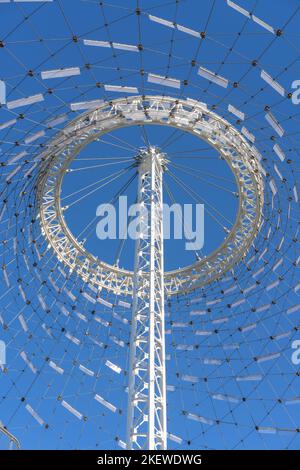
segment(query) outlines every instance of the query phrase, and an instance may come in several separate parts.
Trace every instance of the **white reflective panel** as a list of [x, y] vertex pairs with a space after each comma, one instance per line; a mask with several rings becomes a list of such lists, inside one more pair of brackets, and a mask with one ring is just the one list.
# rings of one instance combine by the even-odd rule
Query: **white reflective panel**
[[249, 18], [251, 17], [250, 12], [249, 12], [237, 4], [230, 0], [227, 0], [227, 2], [228, 6], [229, 6], [240, 13]]
[[111, 411], [114, 412], [116, 412], [117, 408], [112, 404], [107, 401], [102, 397], [100, 395], [96, 394], [94, 397], [94, 399], [107, 408]]
[[271, 304], [269, 303], [256, 308], [256, 312], [259, 313], [263, 311], [268, 310], [271, 306]]
[[269, 183], [270, 188], [272, 192], [273, 196], [275, 196], [277, 192], [277, 189], [274, 179], [271, 179]]
[[260, 374], [254, 374], [256, 375], [240, 376], [236, 377], [236, 381], [240, 382], [255, 381], [261, 381], [263, 378], [264, 377]]
[[120, 367], [108, 360], [106, 360], [105, 365], [113, 371], [117, 373], [118, 374], [120, 374], [122, 370]]
[[15, 124], [17, 121], [16, 119], [12, 119], [12, 120], [6, 122], [2, 124], [0, 124], [0, 130], [6, 129], [7, 128]]
[[84, 39], [83, 41], [84, 45], [89, 46], [101, 47], [110, 48], [111, 46], [110, 42], [106, 41], [94, 40]]
[[40, 138], [45, 136], [45, 131], [40, 131], [34, 134], [29, 137], [28, 137], [24, 140], [25, 144], [28, 144], [33, 142], [39, 139]]
[[196, 31], [181, 25], [177, 25], [177, 29], [182, 32], [198, 38], [200, 37], [200, 33]]
[[214, 305], [221, 302], [222, 301], [219, 297], [219, 299], [211, 300], [212, 301], [207, 301], [206, 304], [208, 306]]
[[[53, 2], [53, 0], [6, 0], [6, 2], [13, 1], [16, 3], [27, 3], [36, 2], [40, 3]], [[3, 2], [3, 0], [0, 1]]]
[[41, 78], [44, 80], [48, 79], [61, 78], [67, 77], [80, 75], [80, 68], [78, 67], [71, 67], [73, 68], [58, 69], [50, 70], [41, 72]]
[[6, 104], [6, 85], [4, 81], [0, 80], [0, 104], [2, 105]]
[[51, 359], [48, 364], [49, 364], [49, 368], [50, 367], [54, 370], [61, 375], [63, 375], [64, 371], [64, 369], [60, 367], [54, 362]]
[[212, 331], [202, 330], [196, 330], [195, 334], [198, 336], [209, 336], [213, 333]]
[[218, 324], [225, 323], [230, 319], [227, 317], [221, 317], [223, 318], [218, 318], [212, 321], [212, 324]]
[[258, 425], [257, 430], [259, 433], [270, 434], [275, 434], [277, 432], [276, 428], [267, 426], [259, 426]]
[[295, 185], [293, 188], [293, 192], [296, 203], [298, 203], [298, 198], [299, 200], [298, 196], [298, 193], [297, 188]]
[[99, 323], [105, 327], [108, 327], [109, 326], [109, 322], [105, 320], [104, 320], [100, 317], [96, 316], [95, 318], [94, 316], [94, 320]]
[[121, 347], [125, 347], [125, 342], [122, 340], [121, 340], [115, 336], [110, 336], [111, 341], [115, 343], [116, 344]]
[[98, 298], [98, 302], [105, 306], [109, 308], [112, 308], [113, 307], [112, 303], [108, 302], [107, 300], [103, 299], [100, 297]]
[[222, 364], [222, 360], [218, 359], [208, 358], [204, 358], [203, 363], [206, 365], [220, 365]]
[[40, 304], [45, 311], [47, 310], [47, 306], [43, 296], [42, 294], [38, 294], [37, 296]]
[[63, 407], [69, 411], [71, 413], [77, 418], [78, 418], [80, 421], [83, 417], [82, 413], [81, 413], [70, 405], [69, 403], [64, 400], [61, 403]]
[[172, 78], [166, 77], [151, 73], [149, 73], [148, 76], [148, 82], [158, 84], [165, 86], [167, 86], [178, 89], [180, 88], [181, 84], [180, 80]]
[[133, 93], [138, 93], [138, 88], [134, 87], [126, 86], [108, 85], [108, 84], [103, 86], [106, 91], [118, 92]]
[[25, 156], [29, 154], [25, 151], [24, 151], [12, 157], [8, 160], [8, 165], [10, 165], [18, 161]]
[[255, 142], [255, 137], [247, 128], [243, 126], [241, 130], [242, 133], [247, 139], [253, 143]]
[[119, 300], [118, 305], [123, 307], [127, 309], [130, 309], [131, 308], [131, 304], [130, 303], [125, 301]]
[[283, 177], [281, 173], [276, 164], [274, 164], [274, 169], [280, 180], [283, 180]]
[[44, 101], [44, 98], [42, 94], [38, 94], [30, 96], [29, 97], [7, 102], [7, 108], [11, 110], [11, 109], [15, 109], [19, 107], [26, 106], [36, 103]]
[[87, 322], [87, 317], [83, 314], [79, 312], [76, 312], [76, 316], [81, 320], [85, 322]]
[[75, 345], [79, 346], [80, 344], [80, 340], [72, 335], [68, 332], [65, 335], [65, 337], [75, 344]]
[[120, 439], [118, 439], [118, 442], [117, 440], [119, 447], [120, 447], [125, 450], [126, 450], [127, 447], [125, 442]]
[[94, 304], [96, 303], [96, 301], [92, 296], [85, 292], [83, 292], [82, 295], [85, 299]]
[[188, 419], [194, 420], [203, 423], [201, 424], [213, 425], [214, 423], [214, 421], [210, 419], [192, 413], [188, 413], [187, 416]]
[[275, 34], [275, 29], [271, 26], [259, 18], [254, 15], [251, 16], [253, 21], [261, 26], [265, 29], [274, 34]]
[[288, 405], [300, 404], [300, 397], [294, 397], [296, 398], [291, 398], [285, 401], [285, 404]]
[[245, 118], [245, 114], [241, 111], [234, 107], [233, 105], [229, 104], [228, 107], [228, 111], [230, 112], [239, 118], [239, 119], [244, 120]]
[[266, 287], [266, 291], [270, 291], [271, 290], [279, 285], [279, 280], [277, 280], [273, 282]]
[[29, 331], [28, 330], [28, 326], [22, 314], [20, 314], [18, 318], [22, 327], [25, 332]]
[[272, 113], [268, 112], [265, 116], [265, 118], [272, 127], [281, 138], [284, 134], [284, 130]]
[[279, 260], [274, 266], [273, 269], [274, 272], [283, 262], [283, 258], [282, 258], [280, 259]]
[[88, 101], [73, 103], [71, 103], [70, 107], [72, 111], [84, 110], [97, 108], [97, 107], [101, 106], [104, 102], [103, 100], [91, 100], [93, 101]]
[[228, 86], [228, 80], [218, 75], [213, 72], [202, 67], [199, 67], [198, 71], [198, 75], [224, 88], [227, 88]]
[[32, 405], [26, 404], [25, 407], [26, 409], [31, 415], [38, 423], [38, 424], [42, 426], [46, 423], [44, 421], [38, 414], [31, 406]]
[[244, 303], [246, 300], [247, 299], [243, 298], [241, 299], [236, 301], [231, 304], [231, 306], [232, 308], [237, 307]]
[[274, 79], [265, 71], [263, 69], [261, 72], [261, 78], [267, 83], [276, 91], [282, 96], [284, 97], [285, 95], [285, 91], [283, 87]]
[[169, 21], [159, 17], [152, 15], [148, 15], [150, 20], [157, 23], [161, 24], [168, 27], [173, 28], [175, 27], [173, 22]]
[[29, 360], [25, 351], [22, 351], [20, 354], [20, 356], [28, 366], [33, 373], [36, 374], [37, 372], [37, 370], [30, 360]]
[[168, 432], [167, 435], [168, 439], [169, 439], [174, 442], [180, 444], [182, 444], [183, 441], [182, 438], [179, 437], [175, 435]]
[[287, 314], [291, 314], [296, 312], [300, 310], [300, 304], [296, 304], [298, 305], [295, 305], [291, 307], [287, 310]]
[[96, 374], [93, 371], [87, 368], [81, 364], [79, 366], [79, 370], [80, 370], [84, 373], [89, 376], [93, 376]]
[[273, 147], [274, 150], [277, 155], [282, 162], [285, 160], [285, 155], [284, 153], [278, 144], [275, 144]]
[[237, 398], [232, 396], [220, 394], [213, 394], [212, 397], [213, 399], [222, 401], [226, 401], [232, 403], [239, 403], [240, 400]]
[[256, 362], [260, 363], [262, 362], [266, 362], [271, 360], [276, 359], [280, 357], [281, 353], [277, 352], [279, 353], [274, 353], [261, 356], [260, 356], [256, 358]]
[[113, 42], [112, 44], [115, 49], [130, 51], [134, 52], [138, 52], [138, 47], [134, 45], [130, 45], [126, 44], [118, 43]]
[[253, 323], [242, 327], [240, 327], [240, 331], [243, 333], [247, 332], [256, 328], [257, 326], [257, 324], [255, 323]]
[[190, 313], [190, 315], [194, 316], [197, 315], [206, 315], [207, 313], [207, 311], [205, 310], [192, 310]]

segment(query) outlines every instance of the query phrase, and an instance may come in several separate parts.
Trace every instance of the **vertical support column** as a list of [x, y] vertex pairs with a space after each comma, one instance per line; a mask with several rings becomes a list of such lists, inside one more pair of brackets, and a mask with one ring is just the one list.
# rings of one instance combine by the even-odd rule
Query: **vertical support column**
[[142, 152], [138, 159], [139, 169], [138, 202], [140, 206], [139, 223], [139, 229], [140, 235], [136, 242], [131, 333], [130, 348], [129, 370], [127, 432], [127, 449], [166, 449], [167, 445], [166, 426], [166, 389], [165, 364], [164, 291], [163, 240], [162, 193], [163, 157], [156, 149], [151, 148], [146, 152]]

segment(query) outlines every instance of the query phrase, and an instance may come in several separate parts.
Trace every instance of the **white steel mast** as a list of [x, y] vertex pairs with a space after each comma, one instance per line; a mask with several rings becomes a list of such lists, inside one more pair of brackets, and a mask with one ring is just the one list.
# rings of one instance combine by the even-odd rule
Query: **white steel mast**
[[163, 173], [166, 161], [158, 149], [152, 147], [141, 151], [137, 158], [138, 166], [138, 203], [140, 208], [139, 217], [139, 236], [136, 240], [131, 333], [130, 346], [128, 400], [127, 435], [127, 449], [139, 449], [162, 450], [167, 448], [166, 413], [165, 341], [164, 306], [164, 274], [163, 251], [163, 208], [162, 185]]

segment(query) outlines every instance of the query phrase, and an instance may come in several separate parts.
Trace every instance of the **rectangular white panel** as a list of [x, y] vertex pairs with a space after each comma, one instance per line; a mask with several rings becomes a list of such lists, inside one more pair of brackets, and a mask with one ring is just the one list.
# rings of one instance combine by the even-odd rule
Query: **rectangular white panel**
[[93, 376], [96, 374], [93, 371], [87, 368], [81, 364], [79, 366], [79, 370], [80, 370], [84, 373], [89, 376]]
[[110, 48], [111, 46], [110, 42], [106, 41], [94, 40], [84, 39], [83, 41], [84, 45], [88, 46], [101, 47]]
[[2, 124], [0, 124], [0, 130], [6, 129], [7, 128], [15, 124], [17, 121], [16, 119], [12, 119], [12, 120], [6, 122]]
[[80, 420], [84, 417], [83, 416], [79, 411], [74, 408], [68, 403], [64, 400], [61, 403], [64, 408], [66, 409], [76, 417]]
[[177, 25], [177, 29], [182, 32], [198, 38], [200, 37], [200, 33], [196, 31], [181, 25]]
[[256, 16], [255, 15], [251, 15], [253, 21], [264, 28], [265, 29], [274, 34], [275, 34], [275, 29], [271, 26]]
[[273, 147], [273, 149], [279, 158], [282, 162], [285, 160], [285, 155], [284, 153], [278, 144], [275, 144]]
[[188, 413], [187, 416], [188, 419], [194, 420], [203, 423], [201, 424], [213, 425], [214, 423], [214, 421], [210, 419], [206, 418], [205, 417], [190, 413]]
[[122, 369], [120, 367], [108, 360], [106, 360], [105, 365], [113, 371], [119, 374], [121, 373]]
[[255, 137], [247, 128], [243, 126], [241, 130], [242, 133], [247, 139], [253, 143], [255, 142]]
[[66, 68], [51, 70], [41, 72], [41, 78], [44, 80], [48, 79], [61, 78], [80, 75], [80, 68], [78, 67], [73, 67], [71, 68]]
[[40, 138], [45, 136], [45, 131], [40, 131], [28, 137], [24, 140], [25, 144], [29, 144], [39, 139]]
[[27, 403], [25, 407], [26, 409], [31, 415], [38, 423], [38, 424], [42, 426], [44, 425], [44, 421], [32, 407]]
[[296, 304], [298, 305], [295, 305], [291, 307], [287, 310], [287, 314], [291, 314], [295, 312], [300, 310], [300, 304]]
[[230, 112], [239, 118], [239, 119], [244, 120], [245, 118], [245, 114], [241, 111], [234, 107], [233, 105], [229, 104], [228, 107], [228, 111]]
[[63, 375], [64, 371], [64, 369], [60, 367], [54, 362], [51, 359], [48, 364], [50, 368], [51, 367], [54, 370], [61, 375]]
[[104, 103], [104, 101], [99, 99], [99, 100], [84, 101], [84, 102], [71, 103], [70, 107], [72, 111], [85, 110], [90, 109], [94, 109], [100, 106]]
[[151, 83], [159, 84], [165, 86], [167, 86], [178, 89], [180, 88], [181, 84], [180, 80], [172, 78], [166, 77], [151, 73], [149, 73], [148, 76], [148, 82]]
[[18, 318], [22, 327], [25, 332], [29, 331], [28, 330], [28, 326], [25, 320], [23, 315], [21, 313]]
[[161, 24], [168, 27], [173, 28], [175, 27], [174, 23], [170, 21], [164, 19], [153, 15], [148, 15], [149, 19], [154, 22]]
[[265, 116], [265, 118], [272, 127], [281, 138], [284, 134], [284, 130], [282, 127], [271, 112], [268, 112]]
[[205, 67], [199, 67], [198, 71], [198, 75], [224, 88], [227, 88], [228, 86], [228, 80], [221, 76], [220, 76], [209, 70], [204, 68]]
[[214, 394], [213, 393], [212, 398], [216, 400], [224, 401], [232, 403], [239, 403], [239, 399], [235, 397], [227, 395], [219, 394]]
[[10, 165], [18, 161], [25, 156], [29, 154], [25, 151], [24, 151], [12, 157], [8, 160], [8, 165]]
[[96, 394], [94, 398], [94, 399], [107, 408], [111, 411], [114, 412], [116, 412], [117, 408], [112, 404], [107, 401], [102, 397], [100, 395]]
[[112, 45], [114, 49], [124, 50], [127, 51], [138, 52], [138, 47], [134, 45], [131, 45], [119, 43], [113, 42]]
[[104, 89], [107, 91], [117, 92], [134, 93], [138, 93], [138, 89], [135, 87], [124, 86], [110, 85], [104, 85]]
[[250, 12], [249, 12], [237, 4], [230, 0], [227, 0], [227, 2], [228, 6], [229, 6], [240, 13], [249, 18], [251, 17]]

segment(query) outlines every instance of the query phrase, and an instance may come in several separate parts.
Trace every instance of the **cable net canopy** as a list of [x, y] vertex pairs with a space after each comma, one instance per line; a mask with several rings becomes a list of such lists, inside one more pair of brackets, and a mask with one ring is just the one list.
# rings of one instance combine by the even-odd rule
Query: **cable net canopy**
[[[120, 196], [127, 196], [130, 205], [137, 201], [137, 158], [148, 148], [156, 148], [166, 159], [162, 190], [164, 203], [204, 203], [205, 219], [204, 247], [186, 252], [183, 240], [166, 240], [164, 246], [165, 275], [191, 265], [191, 283], [180, 288], [179, 276], [165, 296], [167, 433], [168, 449], [299, 449], [300, 441], [299, 344], [300, 281], [299, 272], [299, 116], [297, 84], [300, 54], [299, 25], [300, 6], [297, 1], [262, 0], [110, 1], [76, 0], [20, 1], [0, 1], [1, 34], [0, 39], [0, 161], [1, 183], [0, 214], [1, 271], [0, 296], [0, 447], [30, 449], [125, 449], [132, 297], [129, 275], [126, 288], [107, 275], [101, 285], [84, 262], [79, 273], [61, 258], [45, 231], [45, 218], [51, 225], [50, 200], [58, 204], [61, 224], [91, 260], [100, 260], [116, 272], [133, 273], [134, 245], [132, 240], [98, 240], [96, 207], [103, 202], [117, 205]], [[205, 276], [199, 285], [193, 282], [196, 267], [210, 257], [236, 229], [235, 221], [246, 214], [253, 233], [250, 244], [230, 263], [229, 254], [219, 261], [224, 268], [205, 282], [212, 269], [207, 262]], [[76, 127], [72, 136], [65, 130], [81, 121], [89, 125], [100, 108], [107, 113], [105, 119], [115, 122], [97, 136], [68, 154], [67, 149], [79, 135]], [[130, 126], [124, 126], [125, 115], [114, 105], [119, 99], [128, 106], [139, 102]], [[240, 167], [240, 178], [236, 166], [228, 164], [241, 155], [243, 147], [253, 166]], [[229, 145], [224, 136], [233, 129], [242, 144], [229, 155]], [[54, 194], [54, 172], [47, 192], [43, 192], [50, 168], [62, 179]], [[241, 190], [249, 184], [249, 173], [256, 182], [254, 196]], [[213, 114], [218, 125], [205, 134], [204, 124]], [[191, 114], [187, 118], [179, 103], [187, 103]], [[59, 150], [64, 157], [62, 170], [56, 161]], [[41, 201], [47, 206], [42, 218]], [[63, 250], [71, 258], [72, 248]]]

